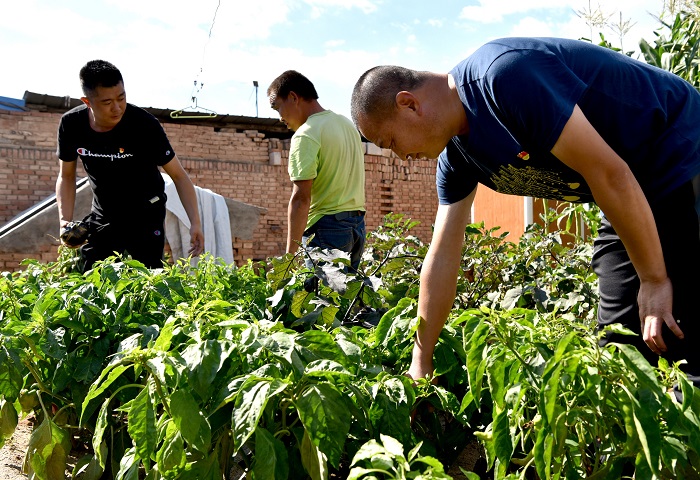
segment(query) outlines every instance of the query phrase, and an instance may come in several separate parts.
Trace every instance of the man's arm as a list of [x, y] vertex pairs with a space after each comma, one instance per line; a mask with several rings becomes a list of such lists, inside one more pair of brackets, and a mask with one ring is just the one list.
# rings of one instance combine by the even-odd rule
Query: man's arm
[[164, 171], [171, 177], [176, 187], [180, 199], [186, 211], [191, 224], [190, 229], [190, 249], [188, 253], [193, 256], [197, 256], [202, 253], [204, 246], [204, 238], [201, 223], [196, 192], [193, 184], [189, 176], [182, 166], [176, 156], [163, 166]]
[[56, 197], [59, 216], [60, 230], [73, 220], [74, 208], [75, 208], [77, 168], [77, 161], [70, 161], [70, 162], [59, 160], [59, 174], [56, 183]]
[[639, 312], [644, 341], [657, 354], [667, 350], [662, 338], [662, 322], [666, 323], [673, 333], [681, 339], [684, 335], [672, 315], [672, 286], [667, 274], [656, 224], [649, 204], [639, 184], [628, 166], [603, 139], [588, 121], [579, 107], [575, 106], [573, 113], [552, 150], [553, 154], [564, 163], [581, 174], [585, 178], [597, 203], [612, 225], [623, 243], [640, 279], [640, 288], [638, 296]]
[[421, 271], [418, 314], [421, 319], [414, 345], [411, 365], [407, 373], [412, 378], [417, 379], [433, 373], [433, 352], [441, 331], [455, 300], [457, 282], [466, 225], [470, 222], [471, 209], [476, 189], [468, 197], [452, 205], [439, 205], [436, 217], [433, 237]]
[[288, 207], [288, 231], [286, 249], [286, 253], [295, 253], [302, 239], [303, 234], [306, 228], [311, 200], [311, 191], [313, 183], [313, 179], [309, 180], [303, 180], [293, 181], [293, 188]]

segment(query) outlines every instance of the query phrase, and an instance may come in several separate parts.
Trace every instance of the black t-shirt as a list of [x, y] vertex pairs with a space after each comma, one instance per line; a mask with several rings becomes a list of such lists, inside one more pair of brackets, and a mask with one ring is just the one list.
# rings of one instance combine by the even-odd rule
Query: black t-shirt
[[67, 112], [62, 116], [58, 130], [58, 143], [57, 154], [60, 160], [68, 162], [81, 158], [93, 190], [92, 211], [108, 219], [117, 219], [136, 214], [144, 208], [152, 204], [151, 200], [158, 196], [160, 203], [164, 201], [164, 183], [158, 167], [166, 164], [174, 158], [175, 154], [161, 125], [155, 117], [141, 108], [128, 104], [121, 121], [111, 130], [106, 132], [96, 132], [90, 126], [87, 106], [82, 105]]

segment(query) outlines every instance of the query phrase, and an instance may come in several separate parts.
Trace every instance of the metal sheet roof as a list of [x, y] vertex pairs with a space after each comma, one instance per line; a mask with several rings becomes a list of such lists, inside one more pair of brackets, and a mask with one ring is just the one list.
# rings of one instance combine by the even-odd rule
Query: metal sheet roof
[[[276, 118], [266, 118], [219, 114], [214, 117], [204, 116], [197, 118], [172, 118], [170, 113], [180, 111], [168, 109], [149, 107], [141, 107], [155, 116], [163, 123], [174, 123], [210, 126], [216, 128], [234, 128], [238, 130], [256, 130], [274, 138], [290, 138], [293, 134], [283, 122]], [[62, 113], [82, 104], [82, 100], [65, 96], [61, 97], [25, 91], [24, 101], [28, 109], [58, 113]], [[186, 111], [182, 113], [190, 113], [194, 116], [201, 112], [194, 110], [190, 112]]]

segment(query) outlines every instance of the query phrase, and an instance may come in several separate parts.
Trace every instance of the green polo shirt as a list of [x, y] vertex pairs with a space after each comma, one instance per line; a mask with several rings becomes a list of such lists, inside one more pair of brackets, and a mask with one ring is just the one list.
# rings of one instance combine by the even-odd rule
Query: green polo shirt
[[348, 119], [329, 110], [310, 115], [307, 120], [294, 134], [291, 141], [288, 170], [292, 181], [313, 179], [310, 209], [307, 224], [307, 229], [317, 222], [322, 216], [346, 211], [365, 210], [365, 197], [364, 190], [365, 182], [364, 155], [360, 135], [353, 123]]

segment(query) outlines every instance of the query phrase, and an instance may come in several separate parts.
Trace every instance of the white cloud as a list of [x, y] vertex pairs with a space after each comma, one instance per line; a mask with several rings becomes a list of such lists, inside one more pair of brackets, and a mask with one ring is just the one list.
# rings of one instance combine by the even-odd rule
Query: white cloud
[[461, 19], [479, 22], [480, 23], [493, 23], [502, 21], [505, 16], [517, 13], [522, 13], [533, 10], [540, 9], [559, 9], [566, 8], [573, 2], [558, 0], [530, 0], [526, 1], [520, 0], [479, 0], [479, 5], [473, 5], [464, 7], [461, 11], [459, 17]]
[[535, 17], [528, 16], [521, 19], [517, 24], [513, 26], [509, 34], [511, 36], [524, 36], [528, 37], [537, 36], [554, 36], [551, 24]]
[[373, 2], [369, 0], [304, 0], [305, 3], [311, 6], [318, 11], [321, 12], [329, 8], [334, 8], [341, 7], [348, 9], [356, 8], [362, 11], [366, 14], [374, 12], [377, 8], [377, 5]]
[[443, 22], [442, 20], [434, 19], [431, 19], [427, 20], [428, 25], [439, 28], [443, 26]]
[[345, 44], [347, 42], [343, 39], [339, 39], [335, 40], [331, 40], [324, 42], [324, 46], [328, 48], [333, 48], [341, 46]]
[[531, 12], [537, 10], [546, 10], [550, 13], [558, 11], [563, 12], [569, 11], [582, 12], [590, 9], [594, 11], [599, 10], [606, 14], [616, 15], [621, 11], [625, 17], [640, 17], [645, 16], [647, 11], [658, 15], [663, 5], [663, 0], [608, 0], [604, 2], [592, 0], [590, 3], [586, 0], [478, 0], [478, 5], [463, 6], [459, 16], [460, 19], [482, 23], [493, 23], [503, 21], [506, 16]]

